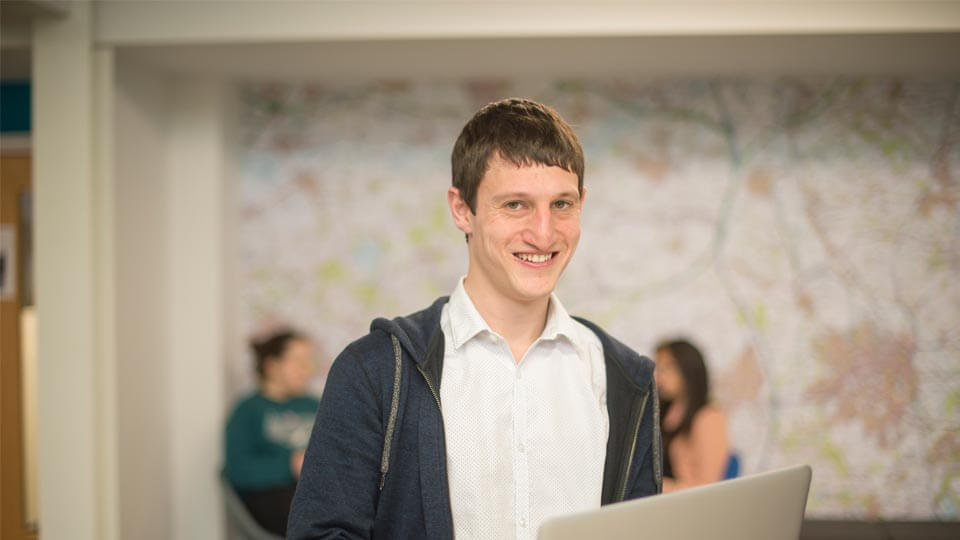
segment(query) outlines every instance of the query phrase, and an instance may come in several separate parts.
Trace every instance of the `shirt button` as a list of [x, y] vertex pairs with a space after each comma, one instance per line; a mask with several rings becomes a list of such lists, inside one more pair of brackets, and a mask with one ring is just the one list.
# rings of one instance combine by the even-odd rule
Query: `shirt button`
[[521, 453], [525, 453], [526, 449], [526, 447], [524, 443], [522, 442], [520, 442], [518, 446], [518, 448]]
[[518, 523], [521, 528], [526, 528], [527, 524], [527, 523], [526, 519], [521, 517]]

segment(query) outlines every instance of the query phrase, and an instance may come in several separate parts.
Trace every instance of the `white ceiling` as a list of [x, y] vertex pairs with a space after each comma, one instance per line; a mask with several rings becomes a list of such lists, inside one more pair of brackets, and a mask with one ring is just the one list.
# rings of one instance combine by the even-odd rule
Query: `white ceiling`
[[643, 36], [696, 36], [858, 34], [880, 34], [960, 31], [960, 0], [446, 0], [248, 0], [240, 1], [174, 0], [159, 1], [97, 0], [94, 4], [92, 28], [95, 44], [115, 46], [231, 43], [316, 42], [355, 40], [588, 37]]
[[441, 39], [421, 39], [220, 45], [178, 45], [127, 47], [118, 49], [118, 59], [176, 74], [226, 77], [235, 79], [316, 80], [340, 82], [398, 78], [439, 79], [482, 77], [588, 77], [611, 76], [636, 77], [667, 77], [769, 75], [960, 75], [960, 33], [926, 33], [920, 34], [864, 35], [716, 36], [692, 36]]
[[[960, 75], [960, 1], [897, 0], [884, 1], [792, 0], [737, 1], [647, 0], [634, 2], [563, 0], [548, 3], [525, 0], [510, 3], [421, 0], [347, 2], [328, 0], [290, 2], [286, 0], [231, 2], [164, 1], [138, 2], [101, 0], [94, 3], [95, 46], [115, 49], [118, 60], [176, 75], [262, 80], [319, 80], [329, 83], [398, 78], [443, 79], [481, 77], [670, 77], [788, 75]], [[30, 17], [14, 17], [9, 0], [2, 0], [4, 10], [0, 72], [5, 79], [30, 77]], [[64, 8], [72, 4], [36, 0], [19, 4]], [[938, 19], [948, 31], [935, 31]], [[530, 17], [518, 17], [519, 10], [528, 10]], [[397, 17], [409, 19], [410, 24], [399, 24]]]

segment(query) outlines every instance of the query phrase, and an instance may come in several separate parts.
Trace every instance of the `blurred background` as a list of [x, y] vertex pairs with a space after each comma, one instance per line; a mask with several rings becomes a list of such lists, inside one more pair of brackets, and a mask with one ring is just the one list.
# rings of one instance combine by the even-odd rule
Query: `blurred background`
[[587, 167], [582, 241], [558, 291], [569, 312], [590, 318], [647, 356], [663, 337], [690, 336], [701, 345], [745, 475], [802, 462], [814, 466], [807, 518], [881, 528], [887, 522], [957, 522], [960, 500], [960, 8], [955, 1], [439, 1], [2, 1], [2, 208], [0, 294], [2, 300], [3, 538], [226, 538], [220, 488], [223, 423], [232, 403], [256, 384], [247, 340], [275, 325], [295, 324], [318, 344], [314, 393], [321, 394], [325, 369], [345, 345], [365, 333], [373, 317], [407, 314], [450, 292], [466, 269], [466, 249], [446, 210], [450, 150], [460, 129], [480, 106], [503, 97], [524, 96], [552, 105], [575, 127], [585, 151]]

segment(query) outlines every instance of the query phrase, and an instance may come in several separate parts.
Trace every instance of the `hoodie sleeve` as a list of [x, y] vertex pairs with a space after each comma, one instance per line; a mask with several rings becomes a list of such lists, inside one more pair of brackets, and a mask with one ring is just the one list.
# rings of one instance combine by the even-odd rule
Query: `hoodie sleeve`
[[383, 445], [383, 434], [380, 390], [367, 370], [360, 347], [355, 343], [338, 356], [330, 371], [306, 453], [299, 482], [291, 508], [287, 532], [287, 539], [363, 539], [371, 537], [379, 491], [379, 463]]

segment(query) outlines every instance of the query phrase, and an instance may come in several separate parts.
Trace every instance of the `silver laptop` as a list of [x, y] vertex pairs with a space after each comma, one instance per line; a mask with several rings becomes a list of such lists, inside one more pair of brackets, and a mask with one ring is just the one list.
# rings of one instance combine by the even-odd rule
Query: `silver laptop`
[[605, 506], [597, 510], [552, 518], [543, 523], [539, 532], [539, 540], [578, 540], [597, 538], [614, 540], [660, 538], [675, 540], [798, 540], [812, 473], [810, 466], [802, 465], [720, 482], [700, 487]]

